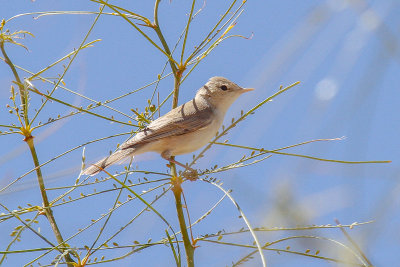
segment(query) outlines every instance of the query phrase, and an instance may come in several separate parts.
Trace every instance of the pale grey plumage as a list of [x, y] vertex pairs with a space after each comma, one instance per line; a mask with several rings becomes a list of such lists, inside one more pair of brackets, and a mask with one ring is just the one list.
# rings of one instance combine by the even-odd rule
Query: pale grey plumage
[[138, 133], [132, 138], [120, 146], [120, 149], [124, 149], [135, 146], [135, 145], [153, 142], [166, 137], [175, 136], [185, 134], [191, 131], [195, 131], [204, 127], [205, 127], [211, 123], [213, 116], [213, 110], [211, 106], [196, 107], [194, 99], [190, 101], [168, 112], [168, 113], [152, 122], [142, 131]]
[[93, 175], [109, 166], [127, 157], [150, 151], [158, 152], [167, 159], [173, 156], [192, 152], [206, 145], [219, 129], [229, 106], [244, 92], [252, 90], [242, 88], [225, 78], [221, 77], [213, 77], [201, 88], [197, 92], [195, 98], [180, 106], [170, 111], [152, 122], [143, 130], [121, 145], [118, 150], [109, 156], [101, 160], [84, 170], [82, 174]]

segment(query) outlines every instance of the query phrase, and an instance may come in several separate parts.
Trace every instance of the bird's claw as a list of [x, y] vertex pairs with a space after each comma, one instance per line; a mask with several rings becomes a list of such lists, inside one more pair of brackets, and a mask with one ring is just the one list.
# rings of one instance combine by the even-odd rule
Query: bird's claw
[[191, 181], [196, 181], [198, 177], [198, 172], [196, 170], [192, 169], [188, 169], [184, 171], [182, 175], [185, 178]]

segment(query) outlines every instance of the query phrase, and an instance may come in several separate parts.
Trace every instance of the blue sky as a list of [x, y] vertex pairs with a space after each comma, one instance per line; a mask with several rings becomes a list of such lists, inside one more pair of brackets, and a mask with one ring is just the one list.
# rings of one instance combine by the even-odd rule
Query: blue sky
[[[294, 227], [300, 225], [335, 224], [334, 218], [345, 224], [374, 221], [348, 231], [374, 265], [389, 266], [395, 265], [399, 246], [399, 163], [400, 149], [398, 137], [400, 126], [398, 101], [399, 95], [399, 1], [282, 1], [248, 1], [231, 33], [251, 38], [230, 38], [218, 46], [182, 84], [179, 103], [190, 100], [198, 89], [212, 76], [224, 76], [244, 87], [252, 87], [256, 90], [241, 97], [230, 109], [225, 124], [278, 90], [280, 85], [287, 86], [297, 81], [302, 83], [266, 104], [229, 132], [229, 143], [269, 149], [275, 149], [314, 139], [346, 137], [339, 141], [317, 142], [291, 149], [286, 152], [324, 158], [351, 161], [392, 160], [392, 164], [344, 164], [318, 161], [295, 157], [275, 155], [258, 164], [218, 174], [217, 178], [224, 182], [223, 188], [233, 190], [232, 194], [254, 227]], [[66, 87], [98, 101], [110, 99], [141, 87], [157, 79], [165, 63], [165, 56], [151, 46], [124, 19], [102, 15], [86, 41], [101, 40], [78, 54], [64, 78]], [[21, 42], [30, 49], [7, 45], [7, 52], [15, 64], [33, 72], [37, 72], [78, 47], [95, 20], [95, 15], [56, 15], [37, 18], [32, 14], [11, 20], [5, 27], [13, 31], [23, 29], [33, 33], [36, 38], [28, 37]], [[95, 139], [130, 131], [131, 127], [84, 114], [71, 117], [41, 128], [34, 134], [40, 161], [44, 162], [74, 147]], [[56, 219], [62, 221], [62, 230], [67, 237], [88, 224], [111, 206], [117, 195], [114, 191], [54, 209]], [[0, 182], [1, 188], [34, 167], [29, 152], [20, 135], [0, 135], [2, 150], [0, 154]], [[9, 1], [1, 4], [0, 18], [7, 19], [18, 14], [37, 11], [76, 10], [98, 11], [98, 5], [89, 1]], [[83, 150], [79, 149], [43, 167], [47, 187], [73, 186], [79, 172]], [[206, 182], [184, 183], [185, 194], [193, 221], [202, 215], [222, 197], [223, 193]], [[195, 237], [223, 229], [233, 231], [245, 226], [231, 202], [226, 200], [201, 224], [193, 228]], [[190, 6], [184, 1], [161, 1], [160, 22], [168, 43], [173, 46], [182, 31]], [[0, 194], [0, 202], [12, 209], [28, 204], [40, 205], [41, 201], [35, 176], [31, 174]], [[197, 266], [225, 266], [245, 255], [249, 250], [202, 243], [196, 254]], [[208, 1], [192, 24], [187, 46], [189, 51], [199, 42], [226, 7], [226, 1]], [[131, 225], [118, 240], [119, 245], [132, 244], [132, 240], [147, 241], [150, 235], [155, 240], [163, 238], [165, 226], [151, 213]], [[174, 262], [169, 249], [157, 247], [129, 257], [115, 264], [126, 266], [133, 264], [153, 266]], [[195, 167], [203, 169], [236, 161], [248, 151], [215, 145]], [[271, 266], [326, 266], [328, 262], [303, 256], [265, 251], [265, 257]], [[285, 249], [289, 245], [293, 251], [321, 250], [321, 255], [344, 259], [343, 254], [336, 254], [330, 242], [302, 239], [279, 243], [275, 248]], [[286, 231], [258, 233], [263, 243], [294, 235], [317, 235], [334, 239], [350, 245], [339, 229], [320, 229], [312, 231]], [[0, 62], [0, 89], [1, 124], [14, 123], [15, 119], [6, 109], [12, 77], [11, 72], [4, 62]], [[131, 108], [144, 109], [155, 87], [150, 87], [109, 105], [132, 116]], [[86, 160], [91, 163], [111, 151], [128, 136], [109, 139], [86, 146]], [[158, 155], [150, 153], [136, 157], [133, 165], [142, 170], [166, 171], [165, 162]], [[123, 225], [144, 206], [136, 201], [124, 207], [106, 229], [111, 233]], [[172, 194], [168, 194], [156, 206], [178, 229]], [[70, 108], [51, 102], [37, 119], [43, 121], [71, 112]], [[152, 18], [153, 1], [126, 4], [122, 1], [111, 2]], [[44, 246], [33, 234], [26, 232], [15, 249], [32, 248]], [[91, 103], [60, 89], [54, 95], [77, 106]], [[98, 231], [93, 228], [69, 242], [78, 247], [92, 239]], [[18, 223], [9, 219], [0, 230], [0, 240], [9, 240], [9, 234]], [[160, 99], [166, 97], [174, 85], [168, 77], [159, 84]], [[33, 254], [9, 255], [9, 262], [20, 265], [33, 259]], [[100, 114], [127, 121], [125, 117], [104, 108], [95, 110]], [[53, 240], [45, 219], [40, 218], [41, 232]], [[64, 70], [61, 65], [45, 73], [44, 77], [55, 77]], [[249, 234], [242, 234], [229, 241], [252, 242]], [[35, 86], [42, 91], [52, 89], [48, 84], [36, 81]], [[49, 191], [51, 200], [66, 191], [61, 189]], [[260, 266], [259, 256], [255, 256], [248, 266]], [[97, 185], [96, 190], [113, 188], [111, 183]], [[160, 111], [165, 114], [172, 106], [169, 101]], [[181, 162], [189, 162], [192, 155], [179, 156]], [[85, 187], [74, 196], [93, 191]], [[39, 96], [32, 94], [32, 101], [38, 106]], [[130, 179], [137, 181], [142, 175], [132, 174]], [[111, 171], [122, 170], [124, 165], [117, 165]], [[0, 250], [5, 250], [5, 244], [0, 241]], [[30, 76], [21, 71], [21, 78]]]

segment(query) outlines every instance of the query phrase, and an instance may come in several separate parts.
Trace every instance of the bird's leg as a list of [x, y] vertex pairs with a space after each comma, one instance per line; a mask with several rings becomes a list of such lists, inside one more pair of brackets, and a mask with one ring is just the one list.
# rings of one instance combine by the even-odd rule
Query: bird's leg
[[162, 158], [172, 163], [174, 163], [186, 169], [189, 173], [184, 174], [184, 177], [192, 181], [194, 181], [197, 179], [198, 175], [197, 171], [184, 164], [181, 163], [172, 158], [172, 157], [169, 151], [168, 150], [161, 153]]

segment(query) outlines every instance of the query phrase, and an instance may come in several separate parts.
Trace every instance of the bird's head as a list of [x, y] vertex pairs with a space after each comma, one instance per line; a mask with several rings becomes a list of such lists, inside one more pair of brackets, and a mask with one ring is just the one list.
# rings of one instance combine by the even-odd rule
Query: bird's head
[[210, 103], [217, 108], [221, 109], [222, 111], [226, 111], [235, 100], [242, 94], [246, 92], [254, 90], [253, 88], [243, 88], [223, 77], [212, 77], [203, 87], [198, 90], [196, 97], [204, 98]]

